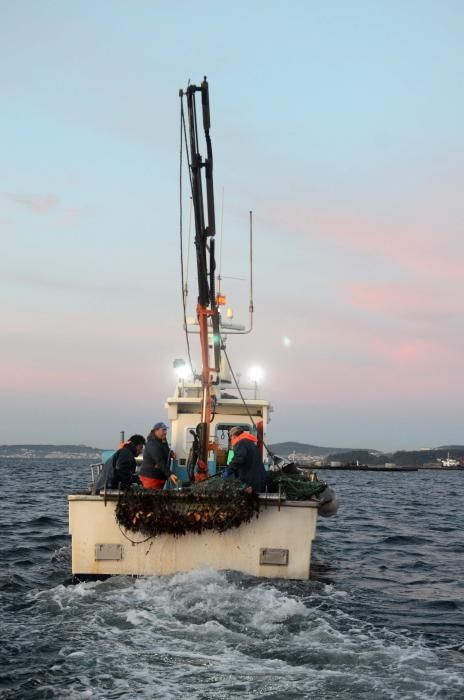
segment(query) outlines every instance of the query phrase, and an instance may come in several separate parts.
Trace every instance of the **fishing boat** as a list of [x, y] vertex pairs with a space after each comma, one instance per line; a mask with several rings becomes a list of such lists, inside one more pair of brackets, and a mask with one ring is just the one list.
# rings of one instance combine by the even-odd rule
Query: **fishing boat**
[[442, 468], [448, 468], [457, 469], [461, 467], [462, 467], [462, 465], [460, 461], [454, 458], [450, 457], [450, 453], [448, 450], [447, 458], [443, 459], [440, 460]]
[[[303, 473], [287, 462], [273, 455], [267, 447], [267, 427], [271, 410], [269, 401], [261, 397], [257, 377], [248, 389], [242, 385], [229, 357], [227, 342], [231, 335], [249, 335], [253, 326], [253, 219], [250, 211], [250, 287], [249, 322], [247, 326], [234, 323], [230, 312], [224, 313], [225, 300], [216, 274], [213, 157], [210, 133], [209, 87], [206, 77], [199, 86], [189, 84], [181, 93], [181, 170], [184, 145], [187, 156], [195, 234], [198, 294], [195, 321], [189, 324], [187, 314], [187, 294], [182, 260], [182, 280], [183, 321], [188, 359], [176, 359], [173, 364], [178, 376], [174, 393], [166, 400], [167, 418], [170, 424], [170, 444], [175, 456], [172, 468], [183, 488], [165, 492], [138, 492], [125, 493], [109, 490], [92, 494], [92, 488], [68, 495], [70, 532], [72, 539], [72, 573], [78, 578], [113, 575], [165, 575], [208, 566], [218, 570], [232, 570], [267, 578], [307, 579], [310, 575], [311, 551], [318, 515], [329, 516], [336, 513], [338, 505], [335, 493], [313, 473]], [[269, 477], [266, 492], [246, 495], [236, 479], [222, 479], [231, 458], [229, 431], [237, 426], [254, 435]], [[201, 372], [194, 371], [190, 347], [192, 338], [198, 339], [201, 351]], [[197, 126], [197, 97], [202, 99], [203, 141]], [[206, 145], [206, 158], [202, 157], [199, 150], [200, 141]], [[240, 489], [232, 494], [231, 487]]]

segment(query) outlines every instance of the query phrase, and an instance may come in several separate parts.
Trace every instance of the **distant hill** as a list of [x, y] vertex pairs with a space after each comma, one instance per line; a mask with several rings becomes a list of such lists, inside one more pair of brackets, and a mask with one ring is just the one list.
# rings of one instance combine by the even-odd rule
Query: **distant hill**
[[324, 457], [330, 454], [341, 452], [346, 452], [350, 451], [350, 448], [340, 448], [317, 446], [315, 445], [289, 441], [290, 442], [277, 443], [269, 446], [270, 450], [280, 456], [286, 457], [290, 454], [293, 453]]
[[338, 452], [329, 454], [326, 459], [327, 462], [336, 461], [346, 464], [353, 464], [359, 461], [359, 464], [378, 465], [384, 464], [386, 462], [392, 461], [390, 457], [377, 451], [364, 449], [357, 449], [344, 452]]
[[291, 441], [287, 442], [277, 443], [269, 446], [271, 451], [282, 457], [287, 457], [294, 452], [298, 455], [305, 455], [324, 458], [325, 462], [337, 461], [349, 464], [359, 462], [360, 464], [379, 465], [389, 462], [402, 466], [421, 466], [428, 463], [436, 463], [440, 460], [446, 458], [449, 452], [451, 457], [464, 460], [464, 445], [447, 445], [431, 449], [409, 450], [402, 450], [386, 453], [373, 449], [362, 449], [326, 447]]
[[44, 459], [100, 459], [102, 450], [84, 445], [65, 445], [43, 444], [17, 444], [15, 445], [0, 445], [0, 458]]
[[449, 450], [450, 452], [455, 450], [462, 451], [464, 450], [464, 445], [444, 445], [437, 447], [433, 448], [433, 450]]
[[334, 461], [338, 461], [349, 464], [359, 461], [360, 464], [379, 465], [389, 462], [401, 466], [422, 466], [429, 463], [438, 463], [440, 459], [445, 459], [449, 452], [452, 457], [458, 459], [464, 458], [464, 447], [455, 446], [453, 449], [441, 448], [426, 450], [403, 450], [390, 453], [383, 453], [366, 450], [353, 450], [342, 453], [339, 452], [330, 454], [326, 458], [327, 462]]
[[452, 448], [443, 447], [430, 450], [408, 451], [400, 451], [394, 452], [388, 460], [399, 465], [409, 465], [420, 466], [427, 463], [433, 463], [446, 458], [449, 452], [451, 457], [458, 459], [464, 458], [464, 446], [456, 446]]

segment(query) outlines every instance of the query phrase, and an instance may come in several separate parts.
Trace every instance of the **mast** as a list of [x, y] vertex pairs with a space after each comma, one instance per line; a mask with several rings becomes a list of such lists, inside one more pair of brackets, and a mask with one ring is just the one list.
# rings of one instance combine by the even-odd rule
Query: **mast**
[[[188, 142], [186, 146], [189, 152], [190, 177], [195, 227], [195, 242], [197, 265], [198, 293], [197, 314], [200, 331], [202, 366], [201, 379], [202, 385], [201, 408], [201, 417], [199, 429], [199, 453], [196, 478], [200, 480], [208, 477], [208, 458], [210, 434], [210, 425], [212, 418], [212, 385], [220, 367], [220, 347], [221, 343], [219, 311], [216, 298], [215, 281], [216, 262], [215, 257], [215, 218], [213, 172], [213, 157], [210, 133], [209, 87], [206, 76], [200, 86], [189, 84], [186, 90], [178, 91], [182, 101], [186, 96], [188, 119]], [[197, 122], [197, 93], [201, 93], [202, 118], [207, 157], [202, 157], [199, 150], [199, 138]], [[209, 340], [210, 328], [212, 332], [213, 366], [211, 366]], [[203, 191], [203, 181], [205, 185], [206, 201]]]

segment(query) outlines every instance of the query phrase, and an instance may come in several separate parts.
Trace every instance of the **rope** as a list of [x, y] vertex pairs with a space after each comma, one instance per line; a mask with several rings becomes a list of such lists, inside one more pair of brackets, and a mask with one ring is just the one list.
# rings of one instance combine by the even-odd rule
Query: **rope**
[[[195, 377], [191, 355], [189, 337], [187, 328], [186, 307], [186, 299], [184, 285], [184, 268], [183, 245], [183, 212], [182, 199], [183, 195], [182, 182], [183, 150], [183, 129], [185, 133], [185, 122], [183, 108], [183, 101], [181, 95], [181, 108], [180, 131], [180, 143], [179, 166], [179, 201], [180, 219], [179, 223], [180, 237], [181, 276], [181, 286], [183, 313], [184, 329], [190, 368], [191, 372]], [[188, 149], [186, 149], [189, 169], [189, 175], [191, 179], [190, 168], [190, 164], [188, 156]]]
[[157, 536], [155, 535], [151, 535], [146, 538], [143, 540], [137, 541], [133, 540], [125, 534], [120, 525], [118, 521], [117, 520], [118, 527], [121, 533], [125, 538], [127, 540], [133, 545], [143, 544], [150, 540], [155, 538]]

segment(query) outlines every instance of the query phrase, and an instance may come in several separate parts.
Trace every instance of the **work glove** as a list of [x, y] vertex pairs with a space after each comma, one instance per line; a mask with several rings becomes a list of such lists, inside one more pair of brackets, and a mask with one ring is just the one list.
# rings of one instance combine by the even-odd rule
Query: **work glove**
[[177, 484], [178, 480], [178, 477], [174, 474], [172, 473], [169, 478], [174, 484]]

